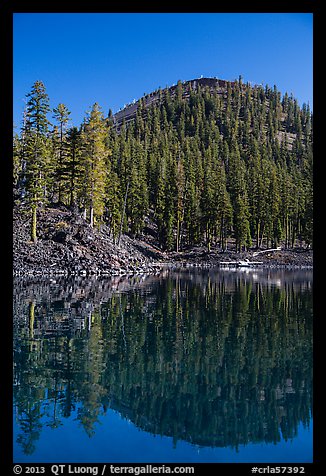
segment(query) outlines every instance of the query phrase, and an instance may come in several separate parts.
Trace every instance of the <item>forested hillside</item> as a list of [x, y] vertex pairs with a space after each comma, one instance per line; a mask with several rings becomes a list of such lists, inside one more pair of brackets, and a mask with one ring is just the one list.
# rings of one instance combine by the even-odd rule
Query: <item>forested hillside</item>
[[133, 237], [140, 236], [145, 226], [151, 226], [158, 246], [163, 250], [179, 251], [197, 244], [204, 244], [209, 251], [213, 245], [224, 251], [231, 244], [237, 252], [253, 247], [312, 245], [313, 192], [312, 115], [308, 105], [300, 106], [295, 98], [286, 94], [282, 97], [276, 87], [252, 86], [238, 81], [230, 82], [204, 78], [183, 83], [179, 81], [176, 86], [156, 91], [116, 114], [105, 114], [96, 102], [80, 125], [71, 126], [69, 105], [59, 104], [52, 110], [43, 82], [37, 80], [28, 95], [21, 130], [14, 137], [14, 157], [13, 172], [15, 205], [29, 209], [32, 241], [37, 242], [37, 214], [40, 209], [55, 204], [62, 204], [82, 214], [92, 227], [106, 226], [116, 243], [124, 232]]

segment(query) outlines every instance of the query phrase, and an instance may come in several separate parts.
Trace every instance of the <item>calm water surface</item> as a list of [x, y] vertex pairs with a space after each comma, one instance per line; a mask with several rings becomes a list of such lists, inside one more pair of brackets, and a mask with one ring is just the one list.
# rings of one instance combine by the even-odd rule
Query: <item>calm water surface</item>
[[122, 279], [63, 279], [40, 281], [16, 281], [14, 300], [14, 462], [312, 462], [312, 271], [231, 270], [164, 271], [157, 276]]

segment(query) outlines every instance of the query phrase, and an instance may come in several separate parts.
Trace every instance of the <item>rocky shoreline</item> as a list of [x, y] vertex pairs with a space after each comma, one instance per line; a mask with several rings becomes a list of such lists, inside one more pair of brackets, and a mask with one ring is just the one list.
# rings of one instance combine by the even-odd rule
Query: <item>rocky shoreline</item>
[[122, 236], [118, 247], [109, 235], [108, 227], [91, 228], [81, 216], [64, 207], [54, 207], [46, 209], [40, 209], [38, 213], [38, 243], [32, 243], [29, 236], [30, 224], [30, 218], [26, 210], [22, 207], [15, 207], [13, 215], [13, 272], [15, 277], [88, 276], [118, 276], [138, 274], [156, 274], [163, 268], [198, 267], [217, 267], [221, 261], [234, 261], [246, 259], [262, 261], [261, 267], [280, 268], [284, 267], [296, 269], [313, 268], [313, 251], [300, 248], [296, 249], [265, 252], [258, 254], [254, 250], [243, 253], [234, 253], [231, 249], [223, 252], [214, 248], [209, 254], [204, 247], [197, 247], [181, 252], [163, 252], [157, 247], [152, 234], [142, 236], [141, 239], [133, 239], [126, 235]]

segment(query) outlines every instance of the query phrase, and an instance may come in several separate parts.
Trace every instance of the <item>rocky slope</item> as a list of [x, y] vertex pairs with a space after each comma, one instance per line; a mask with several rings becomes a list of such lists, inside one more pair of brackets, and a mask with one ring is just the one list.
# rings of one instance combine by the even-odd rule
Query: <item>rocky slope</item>
[[108, 275], [149, 272], [155, 271], [160, 262], [165, 259], [164, 255], [149, 245], [139, 240], [134, 240], [126, 236], [122, 236], [119, 246], [115, 245], [109, 234], [107, 226], [103, 226], [99, 229], [90, 227], [84, 219], [63, 207], [38, 210], [38, 226], [37, 230], [38, 240], [35, 244], [30, 241], [30, 218], [25, 208], [15, 208], [13, 219], [13, 261], [14, 275], [18, 276], [53, 275], [63, 274], [76, 275], [94, 275], [99, 274]]
[[194, 248], [190, 250], [179, 253], [170, 253], [169, 258], [175, 265], [190, 266], [198, 266], [203, 267], [219, 266], [220, 262], [227, 263], [228, 261], [233, 262], [241, 260], [257, 261], [262, 263], [260, 266], [272, 268], [313, 268], [313, 251], [309, 249], [297, 248], [287, 250], [283, 249], [275, 251], [262, 250], [257, 252], [257, 250], [249, 250], [245, 252], [235, 253], [232, 249], [232, 243], [229, 250], [223, 252], [214, 248], [209, 254], [203, 247]]
[[91, 228], [85, 220], [65, 207], [55, 207], [38, 210], [38, 240], [35, 244], [30, 241], [30, 217], [25, 207], [15, 207], [13, 215], [13, 270], [15, 276], [94, 275], [117, 275], [154, 273], [164, 266], [176, 267], [195, 266], [218, 266], [221, 261], [233, 261], [241, 259], [257, 260], [262, 261], [263, 266], [301, 268], [313, 267], [313, 250], [294, 249], [266, 252], [256, 255], [254, 250], [241, 253], [234, 253], [230, 243], [230, 250], [225, 252], [215, 249], [208, 253], [205, 247], [197, 247], [177, 253], [173, 252], [163, 253], [156, 247], [154, 227], [149, 222], [141, 239], [133, 239], [126, 235], [122, 236], [119, 246], [115, 244], [109, 234], [108, 227], [104, 225], [99, 228]]

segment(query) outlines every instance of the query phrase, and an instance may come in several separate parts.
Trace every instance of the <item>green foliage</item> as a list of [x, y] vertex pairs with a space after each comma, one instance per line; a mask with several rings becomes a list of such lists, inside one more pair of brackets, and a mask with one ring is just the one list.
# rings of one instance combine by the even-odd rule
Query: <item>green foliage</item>
[[19, 187], [19, 182], [21, 177], [22, 171], [22, 167], [21, 144], [18, 134], [15, 134], [13, 138], [13, 176], [12, 174], [13, 180], [13, 187], [15, 188]]
[[106, 174], [105, 160], [107, 153], [105, 143], [106, 131], [104, 117], [99, 105], [95, 103], [85, 119], [82, 130], [82, 139], [83, 143], [82, 160], [83, 174], [82, 178], [83, 184], [82, 195], [83, 205], [89, 212], [89, 220], [92, 227], [94, 224], [94, 218], [101, 221], [104, 213]]
[[31, 210], [32, 215], [31, 234], [31, 239], [36, 243], [37, 209], [39, 204], [44, 204], [47, 199], [47, 189], [49, 182], [51, 165], [50, 160], [48, 144], [48, 130], [49, 122], [46, 115], [49, 111], [49, 101], [44, 84], [40, 81], [36, 81], [27, 97], [28, 99], [25, 114], [22, 136], [22, 146], [24, 149], [24, 187], [26, 191], [26, 198]]
[[66, 153], [64, 165], [63, 175], [65, 182], [65, 187], [67, 191], [68, 201], [69, 205], [73, 206], [77, 203], [82, 203], [82, 194], [83, 164], [83, 158], [82, 154], [83, 148], [83, 144], [81, 130], [78, 130], [77, 127], [72, 127], [67, 131], [66, 140]]
[[53, 135], [53, 168], [54, 188], [57, 193], [57, 199], [59, 204], [67, 201], [66, 196], [68, 191], [67, 163], [69, 160], [68, 156], [69, 152], [69, 146], [67, 140], [67, 127], [69, 120], [70, 112], [64, 104], [60, 103], [57, 108], [53, 109], [54, 117], [59, 125], [54, 128]]
[[65, 105], [60, 104], [53, 111], [57, 124], [49, 136], [46, 115], [49, 111], [48, 100], [43, 83], [36, 82], [30, 95], [25, 114], [22, 135], [14, 138], [14, 186], [19, 190], [25, 189], [30, 203], [60, 202], [78, 207], [88, 217], [91, 224], [105, 222], [109, 225], [112, 236], [117, 237], [119, 228], [135, 237], [142, 233], [146, 217], [153, 216], [156, 225], [158, 241], [162, 249], [179, 250], [196, 244], [205, 243], [209, 251], [214, 244], [224, 250], [232, 240], [239, 251], [253, 245], [258, 247], [282, 244], [291, 248], [298, 243], [312, 245], [313, 190], [312, 183], [312, 115], [307, 104], [301, 108], [293, 97], [286, 94], [282, 98], [276, 88], [243, 84], [241, 76], [238, 81], [222, 83], [218, 86], [210, 87], [200, 83], [179, 83], [173, 88], [158, 91], [138, 101], [135, 116], [117, 124], [112, 112], [106, 119], [96, 103], [80, 127], [67, 128], [70, 113]]

